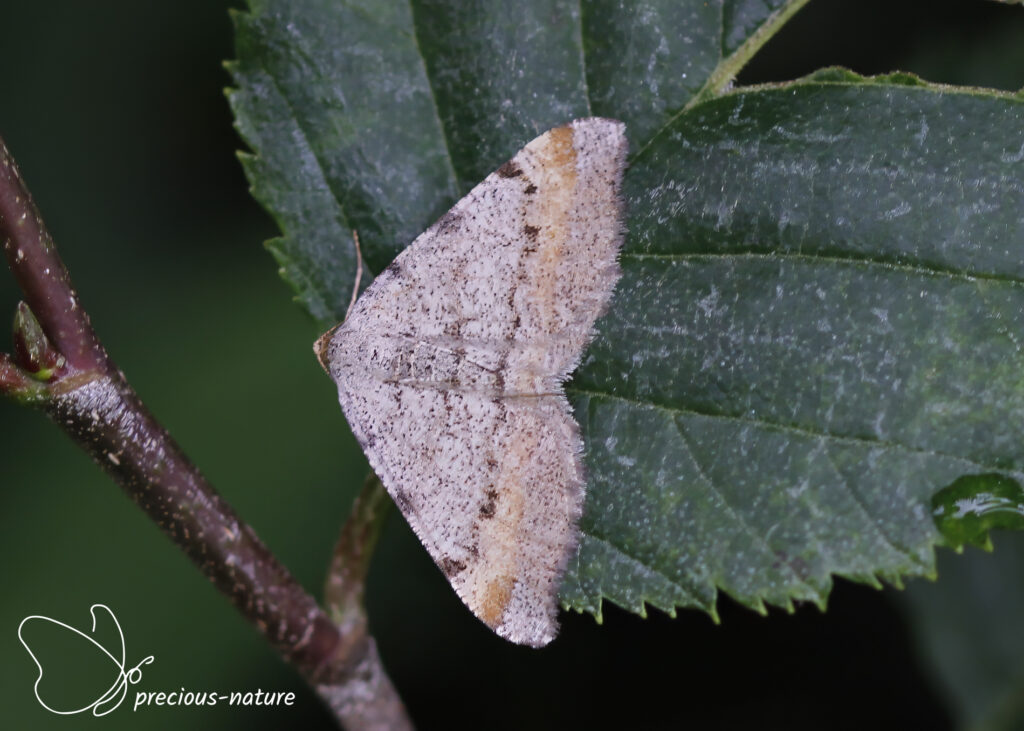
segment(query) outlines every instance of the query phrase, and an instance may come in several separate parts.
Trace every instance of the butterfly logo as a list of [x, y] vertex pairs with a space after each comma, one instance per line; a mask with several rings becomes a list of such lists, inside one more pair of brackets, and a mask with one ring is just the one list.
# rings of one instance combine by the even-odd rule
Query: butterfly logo
[[[37, 701], [50, 712], [60, 715], [72, 715], [90, 711], [97, 717], [105, 716], [120, 706], [127, 694], [129, 686], [137, 684], [142, 678], [142, 666], [154, 662], [154, 656], [148, 656], [126, 671], [126, 657], [124, 636], [119, 623], [112, 611], [104, 604], [94, 604], [90, 609], [92, 628], [88, 634], [60, 621], [40, 615], [32, 615], [23, 619], [18, 628], [18, 637], [38, 669], [38, 676], [33, 687]], [[42, 697], [40, 690], [44, 677], [43, 665], [25, 638], [26, 632], [38, 646], [47, 646], [42, 637], [48, 633], [51, 639], [56, 638], [61, 644], [74, 643], [80, 653], [82, 647], [106, 669], [95, 678], [98, 694], [92, 702], [78, 708], [64, 709], [51, 706]], [[102, 610], [110, 619], [120, 641], [119, 658], [95, 638], [100, 621], [97, 610]], [[40, 654], [51, 655], [53, 650], [45, 650]], [[52, 670], [54, 664], [48, 661], [48, 665]], [[54, 683], [50, 681], [47, 687], [53, 687]], [[80, 640], [85, 640], [87, 644], [83, 646]]]

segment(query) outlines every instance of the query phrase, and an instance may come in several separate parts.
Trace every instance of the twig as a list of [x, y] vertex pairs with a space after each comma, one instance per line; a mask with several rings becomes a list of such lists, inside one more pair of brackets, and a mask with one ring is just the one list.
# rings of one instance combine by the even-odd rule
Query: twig
[[376, 645], [372, 637], [368, 635], [364, 599], [365, 581], [372, 555], [391, 501], [376, 475], [371, 473], [367, 478], [340, 533], [333, 555], [325, 587], [325, 607], [347, 641], [363, 643], [366, 647], [354, 653], [367, 656], [364, 681], [365, 692], [359, 692], [355, 685], [319, 690], [338, 715], [345, 716], [347, 707], [363, 702], [361, 696], [372, 698], [373, 712], [380, 720], [382, 729], [403, 728], [408, 719], [391, 715], [394, 710], [403, 707], [393, 688], [382, 684], [388, 678], [376, 676], [376, 668], [380, 666]]
[[17, 167], [4, 142], [0, 138], [0, 235], [9, 267], [41, 327], [59, 353], [63, 354], [72, 369], [84, 371], [114, 370], [92, 329], [86, 312], [80, 307], [68, 273], [22, 181]]
[[0, 236], [9, 265], [25, 297], [15, 320], [15, 355], [0, 354], [0, 392], [39, 406], [95, 460], [194, 562], [266, 639], [317, 688], [341, 722], [349, 729], [411, 728], [403, 707], [384, 670], [364, 623], [348, 632], [334, 623], [217, 493], [145, 407], [108, 356], [93, 331], [64, 266], [7, 149], [0, 138]]
[[346, 627], [365, 622], [364, 601], [364, 589], [370, 561], [382, 527], [392, 502], [376, 475], [371, 472], [365, 481], [361, 492], [354, 502], [350, 516], [343, 527], [335, 547], [325, 587], [324, 604], [336, 625]]

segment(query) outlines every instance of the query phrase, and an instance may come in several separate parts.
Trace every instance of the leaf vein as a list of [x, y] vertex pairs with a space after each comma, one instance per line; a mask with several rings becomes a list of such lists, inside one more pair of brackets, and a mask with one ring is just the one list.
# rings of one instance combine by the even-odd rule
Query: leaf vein
[[413, 0], [409, 0], [408, 5], [412, 28], [411, 36], [416, 50], [416, 55], [422, 68], [423, 76], [426, 81], [430, 96], [431, 105], [441, 136], [445, 151], [445, 156], [455, 188], [456, 197], [462, 196], [462, 190], [458, 174], [455, 169], [451, 148], [449, 134], [440, 113], [433, 81], [428, 70], [419, 37], [419, 25], [416, 20], [415, 4]]
[[888, 440], [882, 440], [846, 435], [839, 435], [804, 427], [780, 424], [759, 419], [725, 414], [717, 414], [626, 397], [567, 384], [564, 391], [586, 396], [593, 399], [603, 399], [622, 402], [634, 407], [646, 408], [665, 411], [669, 413], [737, 423], [764, 429], [790, 433], [814, 439], [827, 440], [839, 444], [844, 443], [902, 451], [912, 454], [948, 460], [961, 463], [980, 472], [996, 472], [1013, 475], [1024, 479], [1024, 472], [986, 463], [961, 455], [949, 454]]
[[[670, 584], [676, 587], [685, 594], [696, 604], [703, 607], [704, 605], [700, 598], [700, 593], [694, 589], [680, 582], [678, 578], [670, 576], [662, 570], [635, 556], [606, 537], [585, 529], [582, 531], [586, 536], [604, 544], [628, 560], [661, 577]], [[641, 600], [645, 602], [651, 601], [647, 596]], [[602, 596], [606, 596], [605, 589], [601, 589]]]
[[318, 152], [314, 146], [308, 131], [302, 122], [303, 118], [297, 111], [275, 75], [268, 70], [265, 70], [269, 80], [287, 108], [295, 124], [296, 131], [301, 135], [302, 141], [314, 160], [320, 177], [334, 202], [347, 229], [352, 230], [353, 226], [342, 202], [329, 177]]
[[586, 101], [587, 115], [589, 117], [593, 116], [589, 84], [588, 70], [584, 40], [583, 0], [577, 0], [577, 25], [579, 45], [579, 58], [580, 62], [584, 97]]
[[870, 525], [883, 542], [899, 554], [903, 555], [912, 563], [923, 565], [908, 549], [891, 538], [878, 519], [868, 508], [859, 492], [841, 471], [830, 451], [828, 444], [823, 438], [819, 443], [829, 465], [840, 480], [842, 484]]
[[770, 261], [781, 260], [792, 260], [846, 266], [862, 266], [866, 268], [880, 267], [886, 269], [913, 273], [925, 276], [942, 277], [970, 282], [985, 281], [993, 281], [1024, 286], [1024, 277], [977, 272], [966, 272], [943, 268], [933, 265], [900, 263], [865, 257], [805, 254], [798, 252], [761, 253], [755, 252], [705, 253], [699, 252], [677, 253], [651, 253], [622, 251], [619, 259], [647, 260], [715, 260], [744, 259]]
[[794, 568], [785, 560], [779, 561], [780, 557], [771, 546], [766, 537], [752, 527], [748, 522], [729, 501], [716, 483], [706, 472], [698, 460], [688, 436], [673, 417], [671, 422], [697, 471], [700, 476], [720, 500], [730, 518], [748, 535], [757, 543], [761, 544], [770, 564], [776, 563], [785, 568], [787, 572], [796, 583], [805, 587], [817, 597], [819, 602], [823, 599], [819, 591], [799, 576]]

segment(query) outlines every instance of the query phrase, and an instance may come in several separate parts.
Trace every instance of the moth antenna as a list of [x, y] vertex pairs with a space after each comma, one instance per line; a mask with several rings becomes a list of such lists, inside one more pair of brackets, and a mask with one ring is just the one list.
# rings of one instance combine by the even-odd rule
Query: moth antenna
[[363, 259], [357, 230], [352, 230], [353, 239], [357, 260], [357, 268], [355, 277], [355, 281], [349, 306], [346, 311], [345, 319], [347, 320], [348, 316], [356, 302], [359, 292], [359, 288], [363, 272]]

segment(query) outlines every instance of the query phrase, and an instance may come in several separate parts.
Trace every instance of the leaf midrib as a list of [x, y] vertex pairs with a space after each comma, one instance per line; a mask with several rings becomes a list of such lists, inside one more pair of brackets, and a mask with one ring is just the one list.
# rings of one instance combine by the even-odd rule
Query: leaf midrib
[[837, 444], [853, 444], [897, 451], [922, 456], [959, 462], [980, 472], [1000, 472], [1013, 475], [1024, 481], [1024, 471], [984, 463], [970, 457], [922, 448], [896, 441], [818, 431], [811, 428], [784, 424], [739, 415], [719, 414], [672, 404], [661, 403], [654, 400], [623, 396], [591, 388], [585, 388], [569, 383], [564, 388], [567, 394], [575, 394], [593, 399], [605, 399], [624, 403], [635, 407], [667, 412], [673, 415], [698, 417], [783, 432]]
[[454, 161], [451, 151], [450, 136], [440, 113], [434, 81], [430, 74], [422, 48], [419, 35], [420, 25], [417, 21], [414, 0], [408, 0], [407, 5], [412, 28], [412, 38], [415, 48], [418, 61], [429, 90], [432, 110], [439, 129], [444, 146], [444, 155], [454, 186], [455, 196], [459, 195], [462, 189], [459, 177], [454, 165]]
[[784, 261], [789, 260], [816, 265], [833, 265], [839, 267], [859, 267], [865, 269], [875, 268], [972, 283], [987, 281], [1002, 283], [1015, 287], [1024, 287], [1024, 277], [1019, 277], [982, 272], [959, 271], [922, 263], [913, 264], [861, 256], [820, 255], [786, 251], [766, 253], [748, 251], [716, 253], [706, 252], [658, 253], [622, 251], [619, 259], [667, 261], [704, 261], [723, 260]]

